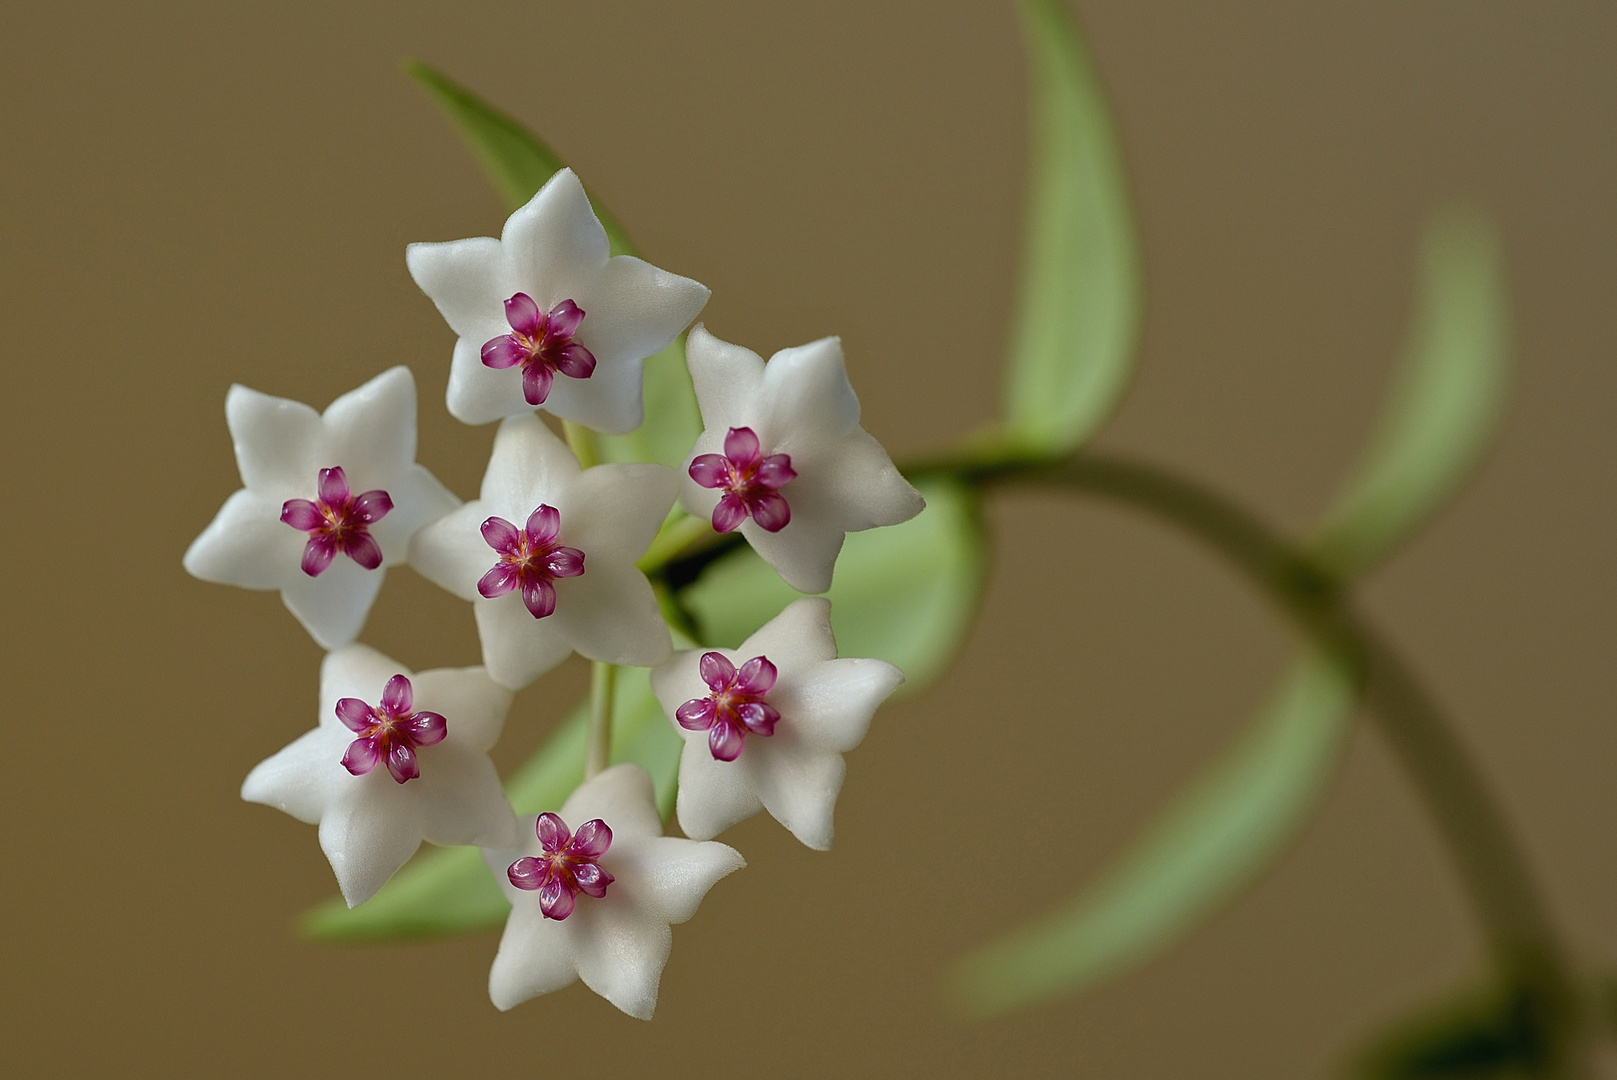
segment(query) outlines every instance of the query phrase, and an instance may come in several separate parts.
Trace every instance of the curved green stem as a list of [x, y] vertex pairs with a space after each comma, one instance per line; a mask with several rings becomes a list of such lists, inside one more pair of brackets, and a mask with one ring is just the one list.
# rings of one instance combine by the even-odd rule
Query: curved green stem
[[1558, 1074], [1573, 1075], [1580, 1071], [1577, 1029], [1581, 1026], [1570, 971], [1528, 864], [1477, 767], [1439, 705], [1392, 646], [1351, 604], [1342, 585], [1302, 552], [1241, 507], [1185, 479], [1143, 463], [1087, 453], [1056, 461], [1023, 458], [941, 461], [906, 470], [908, 476], [940, 471], [983, 486], [1040, 485], [1090, 493], [1144, 510], [1184, 528], [1224, 555], [1321, 646], [1350, 660], [1359, 674], [1361, 699], [1418, 792], [1446, 844], [1485, 933], [1490, 951], [1506, 978], [1531, 991], [1550, 1029], [1559, 1033]]
[[592, 662], [590, 721], [586, 750], [585, 779], [592, 778], [611, 764], [612, 722], [614, 710], [615, 670], [614, 665], [600, 662]]

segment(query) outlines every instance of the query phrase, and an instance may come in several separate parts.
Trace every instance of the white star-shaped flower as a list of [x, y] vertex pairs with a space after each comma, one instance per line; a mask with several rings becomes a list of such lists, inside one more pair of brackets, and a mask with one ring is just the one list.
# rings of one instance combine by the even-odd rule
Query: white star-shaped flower
[[489, 676], [511, 689], [520, 689], [576, 651], [594, 661], [650, 667], [667, 660], [672, 644], [647, 578], [634, 564], [651, 543], [674, 500], [677, 478], [670, 468], [652, 464], [608, 464], [582, 470], [570, 450], [531, 413], [507, 419], [498, 431], [479, 497], [419, 532], [411, 547], [411, 562], [424, 576], [473, 604]]
[[685, 740], [679, 774], [677, 813], [681, 828], [691, 838], [708, 839], [764, 808], [807, 846], [827, 850], [833, 840], [833, 808], [845, 774], [843, 754], [863, 740], [876, 707], [903, 682], [903, 674], [891, 664], [875, 659], [838, 659], [829, 620], [830, 603], [822, 597], [805, 597], [792, 603], [735, 650], [695, 650], [681, 653], [651, 674], [651, 685], [667, 715]]
[[578, 979], [626, 1013], [649, 1021], [655, 1006], [659, 981], [671, 947], [670, 925], [687, 921], [715, 882], [746, 864], [740, 854], [725, 844], [663, 836], [650, 775], [638, 765], [626, 763], [609, 768], [577, 788], [558, 813], [525, 820], [526, 843], [516, 849], [484, 850], [485, 859], [513, 905], [490, 974], [490, 997], [504, 1011], [535, 996], [564, 988]]
[[766, 364], [757, 353], [719, 340], [697, 325], [687, 339], [687, 357], [705, 428], [690, 457], [680, 500], [691, 514], [710, 518], [718, 532], [738, 528], [760, 556], [799, 592], [826, 592], [846, 532], [902, 523], [923, 510], [923, 498], [899, 473], [880, 444], [859, 426], [860, 406], [847, 377], [839, 340], [830, 338], [777, 352]]
[[414, 854], [424, 839], [439, 845], [503, 845], [517, 842], [517, 822], [487, 751], [498, 738], [513, 695], [478, 668], [432, 670], [415, 675], [368, 646], [356, 645], [328, 654], [322, 667], [318, 726], [254, 768], [241, 788], [244, 800], [276, 807], [307, 823], [319, 824], [319, 839], [350, 908], [368, 899]]
[[465, 423], [479, 424], [530, 411], [536, 407], [602, 432], [627, 433], [642, 424], [642, 361], [667, 346], [704, 306], [710, 291], [696, 281], [670, 274], [631, 256], [609, 256], [608, 238], [576, 176], [566, 168], [551, 178], [530, 202], [509, 216], [500, 239], [481, 237], [451, 242], [410, 244], [406, 254], [408, 270], [457, 335], [447, 392], [448, 412]]
[[183, 559], [186, 570], [199, 579], [257, 589], [279, 589], [285, 604], [321, 646], [330, 649], [347, 644], [359, 634], [388, 566], [403, 562], [411, 536], [419, 527], [450, 512], [460, 502], [424, 468], [416, 463], [416, 395], [412, 375], [406, 367], [395, 367], [335, 400], [322, 415], [303, 403], [272, 397], [236, 384], [227, 395], [226, 414], [244, 487], [229, 498], [207, 529], [191, 545]]

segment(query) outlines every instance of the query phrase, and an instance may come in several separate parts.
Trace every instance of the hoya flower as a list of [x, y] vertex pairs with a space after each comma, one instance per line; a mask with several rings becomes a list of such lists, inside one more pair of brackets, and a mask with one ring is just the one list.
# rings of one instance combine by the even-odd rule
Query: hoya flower
[[442, 669], [413, 674], [368, 646], [354, 645], [328, 654], [322, 666], [318, 726], [251, 770], [241, 790], [244, 800], [276, 807], [305, 822], [319, 824], [319, 840], [350, 907], [369, 899], [415, 852], [423, 840], [442, 845], [503, 845], [517, 842], [517, 823], [487, 752], [499, 736], [513, 694], [490, 680], [482, 668]]
[[685, 741], [680, 766], [676, 813], [682, 830], [691, 838], [708, 839], [764, 808], [809, 848], [828, 850], [833, 840], [833, 808], [846, 771], [842, 755], [863, 740], [876, 707], [903, 682], [903, 674], [890, 663], [873, 659], [838, 659], [829, 620], [830, 603], [822, 597], [805, 597], [792, 603], [735, 650], [695, 650], [681, 653], [651, 674], [651, 685], [664, 710]]
[[672, 644], [648, 580], [634, 565], [655, 536], [674, 500], [678, 477], [666, 467], [649, 464], [606, 464], [582, 471], [571, 451], [532, 414], [509, 418], [498, 431], [479, 497], [419, 532], [411, 547], [411, 563], [426, 577], [473, 604], [489, 676], [511, 689], [520, 689], [576, 651], [592, 660], [649, 667], [667, 660]]
[[535, 996], [564, 988], [578, 979], [626, 1013], [642, 1019], [651, 1019], [661, 974], [671, 948], [671, 925], [689, 920], [713, 883], [746, 864], [737, 851], [721, 843], [663, 836], [650, 775], [639, 765], [624, 763], [605, 770], [576, 789], [559, 812], [526, 819], [524, 846], [484, 851], [485, 859], [513, 905], [490, 974], [490, 997], [504, 1011]]
[[839, 340], [830, 338], [778, 352], [766, 363], [754, 352], [719, 340], [697, 325], [687, 340], [687, 357], [705, 427], [689, 461], [680, 501], [690, 513], [708, 518], [720, 533], [739, 529], [760, 556], [799, 592], [824, 592], [831, 586], [834, 564], [847, 532], [904, 522], [924, 509], [922, 497], [899, 473], [880, 444], [859, 426], [860, 406], [847, 378]]
[[404, 562], [411, 535], [424, 524], [448, 513], [460, 502], [416, 461], [416, 394], [411, 372], [403, 366], [392, 368], [333, 402], [323, 415], [298, 402], [272, 397], [236, 384], [227, 395], [226, 414], [244, 487], [232, 495], [183, 557], [186, 571], [204, 580], [251, 588], [280, 590], [285, 605], [324, 648], [338, 648], [357, 637], [389, 565]]
[[559, 417], [605, 432], [627, 433], [642, 423], [642, 361], [667, 346], [704, 306], [710, 291], [697, 282], [665, 272], [631, 256], [609, 257], [607, 236], [576, 176], [566, 168], [552, 177], [528, 204], [511, 214], [499, 239], [483, 237], [443, 243], [412, 243], [405, 254], [410, 273], [457, 334], [446, 398], [450, 413], [464, 422], [478, 425], [541, 407]]

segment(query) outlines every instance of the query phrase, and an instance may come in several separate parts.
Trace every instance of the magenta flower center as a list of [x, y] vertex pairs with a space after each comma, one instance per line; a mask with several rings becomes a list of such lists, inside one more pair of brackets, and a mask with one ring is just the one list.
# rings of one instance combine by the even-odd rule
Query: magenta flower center
[[749, 427], [729, 428], [724, 444], [725, 454], [698, 454], [688, 468], [689, 476], [704, 488], [717, 489], [723, 493], [712, 513], [712, 528], [721, 533], [734, 531], [750, 516], [765, 531], [777, 532], [790, 522], [791, 512], [787, 500], [777, 491], [797, 477], [788, 454], [762, 455], [757, 434]]
[[543, 618], [553, 613], [557, 601], [553, 579], [581, 576], [584, 572], [585, 553], [578, 549], [562, 545], [559, 540], [560, 518], [556, 508], [541, 504], [529, 517], [521, 530], [501, 517], [490, 517], [480, 526], [484, 540], [499, 554], [498, 562], [478, 581], [478, 592], [490, 600], [520, 588], [523, 602], [534, 619]]
[[574, 338], [586, 314], [570, 299], [564, 299], [545, 313], [527, 293], [518, 292], [505, 302], [505, 314], [513, 333], [490, 339], [481, 348], [482, 363], [493, 370], [521, 366], [525, 401], [536, 407], [546, 401], [557, 373], [579, 379], [589, 379], [597, 363], [591, 351]]
[[676, 720], [686, 730], [707, 730], [710, 751], [716, 760], [733, 761], [741, 754], [746, 734], [769, 737], [780, 719], [780, 713], [763, 699], [776, 683], [777, 669], [765, 656], [749, 659], [738, 670], [731, 661], [718, 652], [707, 652], [699, 660], [699, 671], [710, 692], [707, 696], [688, 700], [676, 710]]
[[572, 835], [563, 820], [555, 813], [545, 813], [538, 816], [535, 828], [543, 850], [541, 855], [524, 857], [508, 866], [508, 878], [516, 888], [538, 892], [542, 913], [546, 918], [564, 920], [573, 912], [578, 892], [598, 899], [603, 897], [615, 877], [600, 866], [598, 860], [610, 849], [612, 830], [599, 818], [586, 822]]
[[401, 784], [420, 775], [416, 748], [440, 743], [448, 733], [443, 715], [427, 711], [413, 711], [413, 689], [408, 677], [397, 673], [385, 684], [380, 703], [374, 707], [357, 698], [341, 698], [334, 707], [338, 719], [358, 737], [350, 744], [340, 762], [354, 776], [366, 775], [382, 760], [395, 781]]
[[280, 518], [284, 523], [309, 534], [300, 566], [307, 575], [317, 576], [328, 567], [338, 552], [343, 552], [368, 571], [375, 569], [382, 563], [382, 552], [369, 532], [369, 526], [383, 518], [394, 506], [385, 490], [371, 490], [355, 496], [351, 494], [344, 471], [339, 465], [318, 470], [317, 500], [291, 499], [284, 502]]

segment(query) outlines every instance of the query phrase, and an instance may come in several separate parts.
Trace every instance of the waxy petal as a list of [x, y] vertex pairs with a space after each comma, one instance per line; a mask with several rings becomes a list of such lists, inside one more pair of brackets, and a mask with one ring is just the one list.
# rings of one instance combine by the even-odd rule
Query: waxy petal
[[447, 735], [447, 721], [445, 717], [437, 713], [429, 711], [423, 711], [414, 714], [403, 727], [404, 731], [417, 746], [431, 746], [443, 741]]
[[337, 701], [334, 712], [341, 723], [350, 730], [357, 732], [364, 731], [374, 723], [376, 718], [371, 707], [363, 700], [351, 697], [344, 697]]
[[554, 357], [556, 369], [562, 374], [574, 379], [587, 379], [592, 376], [597, 366], [596, 359], [589, 349], [575, 342], [562, 347]]
[[558, 511], [550, 505], [541, 504], [527, 518], [524, 530], [531, 545], [548, 545], [554, 543], [558, 536], [560, 525], [560, 516]]
[[543, 885], [546, 874], [544, 863], [536, 857], [526, 856], [512, 863], [507, 871], [508, 879], [514, 887], [527, 891], [537, 890]]
[[780, 719], [780, 713], [771, 705], [761, 702], [750, 702], [740, 706], [737, 711], [748, 731], [764, 737], [772, 736], [776, 725]]
[[549, 880], [542, 885], [539, 891], [539, 898], [542, 911], [546, 917], [557, 920], [564, 920], [571, 915], [575, 907], [576, 902], [573, 892], [558, 880]]
[[317, 489], [320, 499], [330, 505], [342, 504], [348, 500], [350, 491], [344, 470], [339, 466], [319, 469]]
[[535, 824], [536, 836], [546, 852], [555, 853], [568, 844], [572, 836], [567, 824], [556, 814], [547, 812], [539, 815]]
[[522, 383], [524, 399], [528, 405], [537, 406], [544, 404], [549, 396], [554, 378], [553, 372], [548, 368], [540, 364], [530, 364], [524, 366], [522, 373]]
[[344, 552], [357, 564], [367, 570], [375, 570], [381, 565], [383, 558], [381, 549], [372, 536], [367, 533], [360, 533], [348, 537], [343, 543]]
[[354, 500], [354, 515], [367, 524], [372, 524], [382, 519], [393, 509], [393, 502], [387, 491], [377, 489], [362, 493]]
[[355, 776], [367, 774], [379, 762], [379, 752], [377, 742], [374, 738], [366, 737], [351, 741], [341, 760], [342, 766]]
[[580, 826], [573, 839], [571, 849], [575, 854], [591, 859], [597, 859], [609, 850], [612, 840], [612, 829], [601, 819], [591, 819]]
[[546, 337], [552, 339], [574, 336], [586, 314], [572, 299], [563, 299], [549, 311]]
[[724, 448], [725, 456], [738, 467], [747, 467], [756, 465], [760, 459], [760, 443], [756, 434], [751, 427], [731, 427], [724, 438]]
[[531, 616], [536, 619], [543, 619], [553, 614], [556, 608], [556, 591], [551, 582], [540, 579], [526, 582], [522, 585], [521, 591], [522, 601]]
[[393, 717], [401, 717], [409, 714], [413, 704], [413, 690], [409, 680], [404, 674], [393, 674], [383, 688], [381, 699], [381, 708]]
[[778, 489], [795, 479], [797, 475], [790, 462], [790, 456], [786, 454], [775, 454], [763, 459], [755, 475], [757, 482], [770, 489]]
[[330, 565], [338, 551], [338, 542], [330, 536], [313, 536], [306, 542], [300, 566], [304, 574], [313, 577], [320, 575]]
[[691, 478], [704, 488], [713, 489], [720, 488], [730, 478], [730, 471], [727, 459], [722, 454], [710, 453], [699, 455], [692, 460], [687, 470]]
[[728, 722], [720, 721], [708, 729], [708, 740], [710, 752], [716, 760], [727, 762], [734, 761], [740, 754], [744, 746], [744, 729]]
[[520, 576], [515, 566], [506, 562], [501, 562], [486, 572], [478, 581], [477, 590], [483, 597], [491, 599], [504, 595], [518, 588]]
[[717, 651], [707, 651], [700, 657], [699, 668], [702, 679], [712, 691], [719, 692], [729, 689], [735, 682], [737, 675], [737, 669], [729, 659]]
[[574, 879], [579, 891], [588, 896], [597, 899], [605, 897], [608, 887], [615, 880], [614, 876], [594, 863], [586, 863], [577, 868]]
[[512, 330], [533, 340], [538, 340], [544, 332], [540, 309], [532, 297], [522, 292], [518, 292], [504, 301], [504, 312], [506, 319]]
[[519, 549], [520, 533], [512, 523], [496, 516], [487, 518], [480, 526], [481, 535], [490, 548], [501, 554], [516, 554]]
[[315, 503], [308, 499], [288, 499], [283, 505], [280, 520], [295, 529], [306, 532], [319, 528], [325, 523], [325, 518]]
[[791, 522], [791, 510], [786, 500], [780, 495], [773, 492], [768, 492], [751, 502], [749, 507], [753, 519], [761, 529], [771, 533], [778, 532]]
[[741, 497], [732, 493], [727, 493], [720, 500], [713, 510], [711, 516], [711, 525], [717, 533], [727, 533], [739, 528], [748, 518], [750, 512]]
[[676, 721], [683, 727], [689, 730], [706, 730], [712, 726], [717, 714], [717, 706], [709, 696], [685, 701], [676, 711]]
[[485, 367], [495, 370], [506, 370], [517, 366], [527, 360], [530, 355], [529, 349], [511, 335], [503, 335], [486, 341], [480, 349], [480, 360]]
[[401, 784], [421, 776], [416, 753], [411, 747], [400, 742], [395, 742], [389, 747], [386, 763], [389, 772], [395, 781]]
[[575, 548], [561, 547], [551, 552], [545, 561], [545, 567], [553, 577], [564, 578], [580, 576], [585, 572], [584, 553]]
[[775, 683], [778, 676], [777, 668], [767, 657], [757, 656], [746, 661], [739, 670], [734, 686], [737, 690], [750, 695], [760, 695], [768, 693]]

